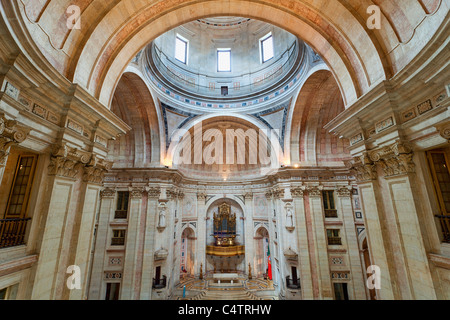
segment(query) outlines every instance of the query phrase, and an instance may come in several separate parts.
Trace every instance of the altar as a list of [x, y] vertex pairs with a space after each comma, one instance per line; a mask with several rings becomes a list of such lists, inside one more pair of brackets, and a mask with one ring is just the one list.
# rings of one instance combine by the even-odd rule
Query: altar
[[213, 282], [212, 286], [216, 285], [225, 286], [232, 286], [241, 285], [241, 282], [238, 274], [236, 273], [214, 273], [212, 279], [213, 277]]

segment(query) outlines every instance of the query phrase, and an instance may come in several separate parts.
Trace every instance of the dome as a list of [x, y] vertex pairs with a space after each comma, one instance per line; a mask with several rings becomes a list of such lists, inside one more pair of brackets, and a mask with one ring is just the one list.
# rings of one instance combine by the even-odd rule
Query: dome
[[304, 69], [306, 45], [290, 33], [271, 24], [257, 20], [239, 17], [215, 17], [193, 21], [166, 32], [147, 46], [145, 53], [147, 75], [156, 87], [168, 95], [180, 101], [211, 108], [220, 103], [229, 108], [244, 107], [266, 101], [275, 97], [279, 98], [290, 89]]

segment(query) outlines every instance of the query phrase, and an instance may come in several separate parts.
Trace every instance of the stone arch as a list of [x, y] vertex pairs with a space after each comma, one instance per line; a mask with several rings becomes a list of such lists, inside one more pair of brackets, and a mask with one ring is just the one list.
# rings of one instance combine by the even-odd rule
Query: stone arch
[[[186, 174], [187, 167], [192, 172], [199, 172], [206, 174], [215, 174], [217, 179], [221, 179], [219, 171], [223, 169], [234, 171], [238, 170], [242, 173], [249, 172], [254, 176], [258, 176], [268, 174], [277, 170], [284, 161], [284, 154], [278, 137], [271, 134], [268, 138], [265, 133], [272, 132], [267, 126], [255, 118], [247, 115], [231, 113], [214, 113], [196, 117], [188, 122], [174, 134], [167, 152], [164, 162], [168, 165], [180, 170]], [[194, 141], [196, 126], [201, 125], [203, 132], [208, 129], [212, 129], [221, 131], [224, 139], [223, 152], [224, 150], [224, 165], [208, 165], [195, 163], [194, 155], [198, 154], [203, 156], [203, 150], [197, 148], [204, 147], [203, 143], [196, 145]], [[226, 162], [226, 129], [242, 129], [245, 133], [248, 129], [255, 130], [255, 136], [257, 140], [252, 140], [245, 137], [245, 150], [239, 150], [245, 152], [246, 161], [244, 165], [240, 165], [236, 163], [229, 166]], [[270, 145], [270, 163], [264, 166], [259, 162], [260, 158], [258, 152], [258, 164], [252, 164], [248, 161], [251, 143], [259, 149], [260, 132], [262, 132], [262, 137], [268, 140]], [[183, 149], [185, 141], [185, 137], [191, 137], [191, 165], [185, 165], [181, 159], [181, 152]], [[235, 149], [235, 157], [239, 151]], [[238, 147], [238, 143], [235, 143], [234, 147]], [[230, 124], [232, 125], [226, 128]]]
[[291, 164], [297, 164], [307, 166], [325, 166], [330, 167], [343, 165], [343, 161], [350, 157], [348, 149], [349, 143], [347, 139], [341, 139], [337, 136], [330, 133], [323, 127], [345, 109], [340, 91], [330, 71], [323, 69], [319, 69], [310, 75], [301, 88], [294, 106], [291, 123], [290, 142], [290, 148]]
[[160, 129], [157, 110], [155, 107], [152, 96], [147, 85], [140, 75], [132, 70], [123, 74], [114, 94], [112, 104], [112, 111], [132, 128], [131, 132], [113, 142], [111, 148], [112, 154], [116, 160], [115, 167], [148, 167], [160, 164], [161, 158], [160, 149]]

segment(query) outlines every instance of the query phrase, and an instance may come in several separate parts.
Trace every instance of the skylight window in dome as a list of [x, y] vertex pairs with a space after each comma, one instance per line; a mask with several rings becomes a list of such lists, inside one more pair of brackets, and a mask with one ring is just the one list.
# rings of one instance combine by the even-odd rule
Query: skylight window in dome
[[231, 72], [231, 49], [219, 49], [217, 50], [218, 62], [218, 72]]
[[183, 38], [179, 35], [178, 34], [176, 38], [175, 51], [175, 59], [185, 64], [187, 64], [187, 63], [188, 41]]
[[274, 57], [273, 37], [271, 33], [270, 33], [263, 37], [260, 41], [261, 55], [262, 63], [264, 63], [270, 60]]

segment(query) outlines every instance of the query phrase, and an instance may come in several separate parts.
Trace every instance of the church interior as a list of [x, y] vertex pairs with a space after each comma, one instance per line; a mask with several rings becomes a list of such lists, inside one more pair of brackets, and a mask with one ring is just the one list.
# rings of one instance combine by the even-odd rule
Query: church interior
[[0, 0], [0, 300], [450, 300], [450, 2], [443, 0], [103, 0]]

